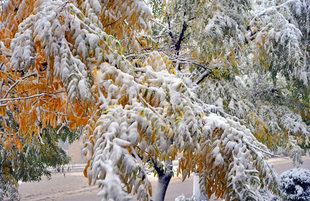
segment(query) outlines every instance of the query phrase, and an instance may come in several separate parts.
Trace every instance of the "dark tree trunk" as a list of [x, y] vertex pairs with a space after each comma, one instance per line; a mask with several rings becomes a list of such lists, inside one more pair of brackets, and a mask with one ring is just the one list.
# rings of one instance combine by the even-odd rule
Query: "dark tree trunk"
[[167, 173], [161, 174], [160, 174], [158, 178], [158, 182], [155, 193], [154, 197], [154, 201], [164, 201], [164, 200], [169, 183], [172, 177], [172, 172], [170, 171], [165, 172]]
[[172, 161], [170, 160], [166, 161], [166, 169], [164, 168], [162, 164], [158, 163], [158, 162], [153, 160], [154, 166], [155, 169], [158, 174], [158, 182], [154, 196], [154, 201], [164, 201], [164, 200], [169, 183], [172, 177]]

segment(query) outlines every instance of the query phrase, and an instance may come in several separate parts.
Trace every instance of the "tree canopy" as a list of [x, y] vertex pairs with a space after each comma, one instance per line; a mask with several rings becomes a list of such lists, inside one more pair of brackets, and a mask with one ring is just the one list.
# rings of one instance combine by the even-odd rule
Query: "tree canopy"
[[[7, 0], [2, 3], [0, 18], [0, 142], [3, 153], [22, 152], [29, 146], [41, 147], [51, 135], [62, 136], [63, 129], [79, 130], [85, 146], [83, 153], [89, 158], [84, 174], [92, 185], [98, 183], [104, 200], [130, 200], [130, 193], [137, 194], [138, 200], [149, 200], [160, 195], [153, 196], [151, 184], [146, 176], [146, 168], [150, 169], [160, 176], [171, 171], [171, 161], [181, 154], [177, 173], [182, 175], [183, 180], [189, 177], [192, 171], [199, 172], [201, 188], [205, 194], [233, 200], [260, 199], [259, 189], [263, 189], [268, 193], [279, 194], [279, 180], [272, 166], [267, 163], [269, 148], [275, 149], [278, 145], [291, 143], [296, 148], [301, 141], [303, 146], [308, 146], [309, 136], [309, 89], [308, 85], [309, 69], [309, 19], [301, 14], [308, 13], [308, 1], [300, 1], [269, 4], [264, 1], [221, 1], [175, 0], [171, 1], [109, 0], [64, 1], [58, 0]], [[277, 17], [287, 19], [280, 23], [271, 23]], [[8, 161], [16, 160], [12, 154]], [[48, 128], [54, 133], [45, 133]], [[288, 137], [298, 140], [294, 143]], [[11, 125], [7, 119], [15, 123]]]
[[[225, 116], [230, 115], [250, 129], [257, 139], [274, 151], [281, 147], [288, 150], [291, 156], [301, 153], [300, 145], [304, 148], [309, 148], [309, 72], [309, 16], [309, 1], [166, 1], [165, 6], [159, 1], [151, 1], [155, 18], [153, 26], [154, 31], [153, 39], [159, 43], [159, 50], [164, 51], [179, 69], [186, 73], [191, 72], [188, 76], [195, 83], [199, 85], [196, 92], [201, 100], [208, 104], [215, 105], [214, 112]], [[301, 160], [297, 157], [293, 157], [296, 164]], [[159, 12], [157, 8], [165, 8]]]

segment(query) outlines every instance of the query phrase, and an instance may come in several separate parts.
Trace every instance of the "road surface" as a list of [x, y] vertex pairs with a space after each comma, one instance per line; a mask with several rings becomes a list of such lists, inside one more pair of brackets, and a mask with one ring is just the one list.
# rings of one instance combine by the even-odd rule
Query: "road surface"
[[[23, 183], [20, 186], [21, 201], [43, 201], [47, 200], [64, 201], [100, 201], [101, 199], [95, 195], [100, 191], [96, 186], [89, 186], [87, 179], [82, 176], [82, 171], [76, 172], [69, 172], [64, 175], [60, 173], [54, 173], [51, 180], [48, 180], [44, 177], [41, 182]], [[177, 196], [183, 194], [187, 197], [191, 197], [193, 189], [193, 176], [182, 183], [180, 178], [173, 178], [168, 187], [166, 196], [165, 201], [174, 201]], [[291, 160], [282, 158], [278, 159], [271, 159], [269, 162], [274, 164], [276, 171], [280, 174], [285, 171], [294, 168]], [[304, 164], [300, 167], [310, 169], [310, 156], [304, 158]], [[155, 178], [150, 178], [154, 191], [156, 187], [156, 182]]]

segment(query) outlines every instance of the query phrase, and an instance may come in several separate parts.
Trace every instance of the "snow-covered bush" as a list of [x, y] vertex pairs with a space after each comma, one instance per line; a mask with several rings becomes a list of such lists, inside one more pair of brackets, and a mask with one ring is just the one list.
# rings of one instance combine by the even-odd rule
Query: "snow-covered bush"
[[305, 169], [295, 168], [297, 169], [292, 169], [285, 172], [281, 174], [281, 189], [283, 193], [283, 200], [305, 201], [310, 201], [310, 171], [309, 169]]
[[279, 201], [281, 200], [279, 196], [277, 195], [272, 194], [264, 190], [259, 190], [260, 196], [262, 196], [258, 199], [261, 201]]

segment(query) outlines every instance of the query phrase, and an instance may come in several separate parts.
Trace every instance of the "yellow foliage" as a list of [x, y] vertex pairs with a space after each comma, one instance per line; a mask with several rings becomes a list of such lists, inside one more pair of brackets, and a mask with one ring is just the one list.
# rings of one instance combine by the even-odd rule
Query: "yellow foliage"
[[[11, 128], [2, 121], [3, 132], [0, 137], [0, 141], [7, 150], [11, 149], [14, 144], [20, 152], [24, 147], [17, 137], [17, 133], [25, 138], [29, 144], [33, 138], [39, 138], [42, 130], [46, 127], [57, 128], [64, 125], [73, 130], [85, 127], [83, 134], [87, 142], [85, 146], [88, 150], [90, 158], [83, 173], [90, 181], [104, 178], [106, 174], [94, 177], [87, 175], [87, 170], [92, 167], [98, 141], [104, 141], [107, 137], [103, 135], [103, 128], [109, 120], [119, 115], [121, 120], [125, 119], [127, 124], [131, 124], [124, 128], [125, 137], [130, 134], [129, 127], [133, 127], [139, 136], [138, 140], [118, 141], [125, 153], [142, 155], [142, 163], [152, 158], [161, 161], [173, 160], [182, 148], [183, 156], [180, 160], [178, 173], [182, 173], [183, 180], [190, 177], [191, 170], [208, 171], [207, 186], [208, 194], [214, 193], [221, 198], [231, 192], [227, 188], [227, 179], [224, 173], [228, 171], [229, 162], [222, 166], [216, 166], [214, 157], [209, 153], [216, 148], [204, 144], [204, 139], [198, 138], [203, 124], [199, 117], [204, 118], [204, 114], [201, 110], [194, 108], [192, 101], [181, 96], [186, 93], [186, 86], [175, 76], [176, 72], [168, 57], [155, 51], [150, 53], [146, 59], [138, 59], [131, 63], [121, 54], [126, 51], [136, 51], [149, 46], [147, 38], [137, 38], [138, 33], [148, 29], [151, 14], [137, 8], [135, 1], [122, 0], [116, 1], [106, 1], [100, 11], [87, 1], [65, 2], [63, 5], [53, 4], [49, 12], [56, 12], [53, 18], [49, 19], [41, 13], [46, 19], [46, 24], [51, 30], [46, 32], [44, 36], [34, 32], [36, 21], [36, 17], [40, 11], [39, 7], [43, 5], [46, 1], [16, 0], [14, 4], [0, 14], [0, 19], [5, 25], [0, 31], [0, 40], [5, 45], [0, 56], [0, 64], [5, 66], [6, 72], [0, 71], [0, 75], [2, 79], [0, 97], [0, 115], [9, 118], [6, 110], [11, 111], [14, 120], [20, 128]], [[189, 138], [196, 143], [201, 143], [201, 154], [191, 145], [158, 146], [160, 140], [169, 143], [176, 134], [173, 129], [180, 129], [181, 125], [188, 125]], [[14, 53], [11, 44], [23, 49], [27, 58], [20, 58], [13, 60]], [[223, 130], [215, 129], [211, 135], [212, 143], [221, 138]], [[126, 181], [125, 176], [138, 181], [138, 176], [131, 177], [132, 172], [128, 175], [123, 174], [121, 180]], [[126, 169], [121, 160], [112, 168]], [[227, 152], [222, 155], [227, 160], [233, 158], [233, 153]], [[221, 78], [220, 71], [214, 68], [214, 76]], [[31, 54], [26, 55], [28, 50], [25, 46], [29, 41], [34, 42], [28, 47]], [[230, 57], [233, 64], [238, 65], [233, 54]], [[178, 100], [174, 100], [171, 94], [179, 94]], [[131, 184], [124, 182], [128, 189], [132, 189]], [[146, 189], [151, 196], [151, 185]], [[216, 58], [220, 58], [220, 52], [216, 52]], [[120, 128], [123, 122], [115, 122]], [[213, 62], [213, 58], [208, 56], [207, 60]], [[49, 44], [49, 38], [56, 39]], [[192, 56], [198, 57], [196, 50]], [[132, 147], [139, 143], [140, 148]], [[119, 129], [115, 126], [110, 131]], [[17, 40], [18, 35], [24, 36]], [[134, 160], [140, 160], [136, 155]], [[136, 183], [141, 184], [142, 180]], [[168, 103], [164, 105], [162, 101]]]

